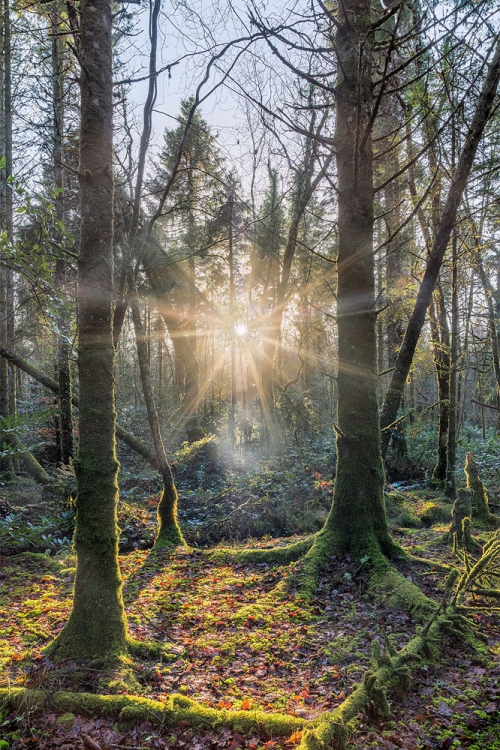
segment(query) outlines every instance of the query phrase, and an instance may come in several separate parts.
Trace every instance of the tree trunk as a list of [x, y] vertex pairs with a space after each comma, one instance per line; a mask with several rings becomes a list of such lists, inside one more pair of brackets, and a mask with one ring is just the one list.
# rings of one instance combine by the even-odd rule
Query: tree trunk
[[234, 216], [234, 196], [232, 185], [229, 186], [230, 192], [228, 199], [228, 229], [229, 233], [228, 240], [229, 282], [229, 312], [230, 334], [230, 407], [228, 421], [228, 435], [231, 446], [234, 448], [236, 440], [236, 418], [235, 414], [236, 410], [236, 333], [235, 329], [236, 321], [236, 294], [235, 285], [234, 262], [233, 222]]
[[111, 0], [82, 0], [80, 7], [80, 37], [79, 42], [81, 101], [80, 155], [81, 234], [78, 267], [78, 366], [80, 386], [79, 451], [75, 466], [77, 484], [75, 546], [77, 561], [73, 609], [67, 624], [50, 647], [50, 652], [60, 658], [99, 658], [118, 654], [126, 649], [126, 623], [121, 589], [122, 583], [118, 565], [117, 482], [118, 463], [115, 452], [114, 355], [112, 323], [113, 277], [113, 200], [114, 188], [112, 166], [113, 148], [112, 19]]
[[169, 465], [162, 439], [152, 386], [145, 330], [142, 321], [139, 300], [131, 272], [129, 278], [129, 295], [135, 334], [142, 388], [151, 432], [160, 471], [165, 486], [157, 509], [158, 527], [156, 544], [168, 544], [175, 545], [184, 544], [184, 540], [178, 524], [177, 513], [177, 493], [170, 465]]
[[439, 412], [438, 427], [438, 459], [433, 471], [433, 479], [440, 483], [444, 483], [446, 479], [448, 446], [449, 417], [450, 403], [450, 337], [443, 293], [439, 279], [437, 280], [434, 300], [429, 307], [429, 315], [434, 362], [435, 366], [438, 391]]
[[38, 483], [45, 486], [55, 485], [55, 481], [45, 470], [19, 438], [13, 432], [6, 432], [3, 438], [5, 442], [12, 449], [27, 473]]
[[[12, 167], [11, 75], [10, 18], [8, 0], [2, 0], [0, 7], [1, 11], [0, 16], [0, 158], [3, 162], [0, 169], [0, 233], [5, 232], [12, 241], [12, 205], [11, 190], [6, 179], [11, 175]], [[9, 270], [3, 263], [0, 267], [0, 346], [8, 346], [9, 320]], [[0, 366], [0, 429], [3, 422], [8, 419], [10, 413], [9, 394], [9, 369], [6, 361], [1, 361]], [[9, 470], [12, 464], [9, 460], [0, 458], [0, 472]], [[0, 432], [0, 452], [3, 439]]]
[[[67, 466], [73, 457], [73, 421], [71, 397], [71, 381], [70, 362], [71, 346], [68, 313], [65, 307], [65, 279], [68, 265], [63, 257], [57, 257], [54, 282], [60, 296], [59, 302], [56, 367], [59, 386], [61, 462]], [[62, 141], [64, 124], [63, 100], [64, 92], [64, 77], [63, 68], [64, 48], [61, 34], [60, 11], [60, 0], [54, 0], [51, 11], [53, 103], [53, 151], [54, 181], [57, 192], [55, 200], [56, 216], [58, 222], [65, 223], [64, 179]]]
[[384, 403], [380, 420], [382, 432], [382, 453], [386, 455], [390, 437], [390, 432], [387, 428], [396, 420], [406, 380], [410, 370], [415, 350], [425, 319], [426, 311], [430, 303], [439, 272], [449, 240], [454, 229], [456, 214], [465, 189], [481, 137], [492, 112], [500, 74], [500, 42], [499, 40], [485, 79], [476, 107], [472, 122], [468, 130], [458, 162], [457, 168], [453, 176], [445, 204], [411, 317], [409, 321]]
[[336, 46], [339, 68], [335, 141], [338, 181], [338, 276], [337, 309], [338, 335], [338, 399], [337, 466], [332, 508], [325, 525], [329, 549], [357, 555], [388, 553], [393, 549], [387, 526], [383, 496], [384, 470], [380, 449], [377, 396], [377, 345], [373, 240], [373, 161], [370, 119], [372, 114], [372, 71], [373, 35], [370, 30], [371, 16], [369, 0], [348, 0], [339, 7]]
[[458, 279], [457, 237], [455, 233], [452, 242], [452, 271], [451, 336], [450, 359], [450, 373], [449, 386], [450, 390], [449, 403], [449, 432], [447, 456], [446, 483], [445, 495], [455, 500], [456, 490], [456, 464], [458, 417], [458, 384], [457, 380], [458, 356]]

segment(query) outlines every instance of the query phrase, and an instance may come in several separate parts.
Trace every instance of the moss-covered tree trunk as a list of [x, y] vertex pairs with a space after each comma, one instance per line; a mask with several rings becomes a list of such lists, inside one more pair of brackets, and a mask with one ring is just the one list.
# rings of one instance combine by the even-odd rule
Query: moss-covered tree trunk
[[[5, 233], [12, 242], [12, 193], [6, 179], [12, 175], [12, 119], [11, 96], [11, 40], [9, 4], [1, 2], [0, 7], [0, 161], [0, 233]], [[9, 278], [12, 285], [12, 272], [5, 266], [0, 266], [0, 346], [9, 346], [9, 319], [14, 310], [9, 310]], [[7, 362], [1, 361], [0, 366], [0, 431], [3, 422], [12, 414], [9, 401], [9, 370]], [[12, 462], [1, 456], [3, 442], [0, 434], [0, 472], [5, 471], [12, 467]]]
[[337, 301], [338, 341], [338, 400], [337, 469], [332, 508], [324, 529], [332, 549], [360, 554], [372, 550], [388, 552], [393, 548], [386, 522], [383, 493], [384, 483], [384, 469], [381, 455], [377, 393], [377, 353], [373, 235], [373, 163], [371, 131], [373, 34], [370, 29], [371, 19], [370, 0], [348, 0], [339, 7], [336, 46], [339, 69], [335, 139], [338, 181], [338, 282]]
[[175, 545], [184, 544], [184, 540], [178, 524], [177, 513], [177, 504], [178, 496], [170, 466], [168, 462], [163, 442], [156, 408], [151, 379], [146, 340], [147, 338], [142, 321], [139, 300], [131, 268], [129, 274], [129, 283], [130, 301], [136, 340], [142, 389], [146, 407], [148, 419], [160, 471], [164, 485], [157, 512], [158, 523], [157, 544], [168, 544]]
[[77, 485], [75, 546], [77, 562], [73, 609], [67, 625], [52, 644], [51, 652], [58, 657], [83, 658], [106, 657], [123, 651], [126, 646], [126, 627], [118, 562], [118, 531], [116, 513], [118, 494], [117, 479], [118, 463], [115, 451], [114, 354], [112, 328], [113, 264], [113, 196], [112, 147], [113, 125], [112, 55], [111, 51], [112, 17], [111, 0], [82, 0], [80, 7], [80, 28], [79, 51], [81, 66], [80, 190], [81, 204], [81, 240], [78, 264], [78, 366], [80, 386], [79, 453], [75, 462]]
[[433, 479], [437, 482], [443, 484], [446, 478], [447, 465], [450, 394], [450, 371], [451, 367], [450, 350], [450, 336], [443, 295], [440, 280], [438, 279], [433, 301], [429, 307], [429, 315], [434, 361], [438, 391], [439, 410], [438, 427], [438, 444], [437, 449], [438, 459], [433, 471]]

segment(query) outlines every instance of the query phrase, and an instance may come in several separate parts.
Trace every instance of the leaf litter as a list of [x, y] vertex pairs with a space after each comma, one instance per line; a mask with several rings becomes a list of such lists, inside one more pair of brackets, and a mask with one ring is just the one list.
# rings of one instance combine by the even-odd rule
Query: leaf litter
[[[138, 550], [120, 558], [130, 635], [138, 639], [167, 643], [173, 658], [157, 662], [143, 661], [134, 665], [143, 695], [160, 701], [173, 692], [180, 692], [208, 707], [287, 713], [311, 720], [341, 704], [369, 666], [372, 641], [390, 639], [398, 649], [413, 636], [417, 624], [406, 612], [368, 594], [368, 576], [348, 557], [333, 557], [322, 576], [313, 600], [306, 604], [293, 587], [294, 567], [233, 563], [229, 560], [216, 561], [196, 550], [180, 549], [175, 554], [151, 555]], [[391, 700], [392, 716], [382, 719], [359, 718], [352, 747], [415, 750], [458, 748], [500, 750], [500, 632], [497, 618], [484, 613], [475, 622], [490, 646], [493, 665], [487, 669], [474, 662], [474, 653], [462, 642], [447, 641], [438, 664], [423, 665], [413, 673], [412, 692], [401, 700]], [[50, 684], [51, 672], [57, 672], [57, 689], [72, 689], [77, 669], [69, 662], [61, 672], [40, 651], [59, 631], [70, 613], [74, 558], [68, 555], [48, 560], [43, 566], [32, 554], [0, 559], [0, 663], [5, 671], [0, 682], [35, 687]], [[9, 737], [12, 750], [61, 748], [65, 750], [107, 750], [113, 748], [190, 748], [194, 750], [291, 748], [300, 743], [300, 732], [286, 740], [243, 736], [225, 726], [218, 732], [181, 727], [154, 730], [148, 722], [124, 732], [111, 721], [43, 713], [4, 717], [0, 732]], [[418, 555], [442, 562], [449, 552], [441, 544], [442, 530], [435, 528], [417, 532], [405, 530], [398, 541], [411, 551], [418, 544]], [[440, 599], [443, 573], [404, 561], [400, 571], [420, 585], [426, 594]], [[90, 668], [78, 677], [79, 690], [98, 691], [99, 675]], [[288, 596], [278, 599], [272, 591], [286, 575], [292, 578]]]

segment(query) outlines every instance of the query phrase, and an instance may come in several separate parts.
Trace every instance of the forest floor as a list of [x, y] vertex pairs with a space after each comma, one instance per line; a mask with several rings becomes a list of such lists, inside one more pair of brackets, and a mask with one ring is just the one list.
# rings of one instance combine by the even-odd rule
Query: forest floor
[[[184, 694], [204, 705], [220, 708], [287, 713], [309, 720], [340, 705], [370, 665], [371, 644], [388, 636], [398, 649], [414, 636], [417, 622], [390, 601], [370, 593], [368, 572], [347, 558], [332, 557], [311, 602], [305, 603], [294, 585], [294, 566], [278, 567], [266, 564], [245, 564], [183, 547], [174, 552], [135, 551], [120, 557], [130, 634], [139, 639], [170, 643], [171, 659], [135, 662], [134, 670], [140, 694], [160, 701], [173, 692]], [[475, 626], [487, 640], [491, 659], [486, 667], [462, 641], [446, 640], [437, 659], [412, 671], [412, 690], [405, 698], [390, 696], [392, 716], [382, 719], [359, 718], [352, 739], [352, 748], [424, 750], [456, 748], [500, 750], [500, 627], [497, 617], [476, 614]], [[43, 654], [43, 648], [63, 626], [70, 611], [75, 559], [68, 553], [52, 557], [25, 553], [0, 559], [0, 687], [19, 685], [49, 689], [72, 690], [99, 692], [99, 671], [69, 663], [56, 667]], [[154, 730], [149, 722], [124, 730], [111, 720], [25, 711], [0, 716], [0, 735], [11, 750], [80, 750], [189, 748], [193, 750], [288, 749], [300, 743], [300, 731], [286, 739], [244, 737], [227, 727], [219, 731], [202, 731], [183, 726]], [[442, 541], [446, 523], [413, 530], [396, 525], [392, 531], [400, 545], [420, 558], [439, 563], [451, 562], [451, 551]], [[420, 586], [426, 594], [439, 601], [446, 575], [438, 568], [407, 560], [397, 563], [401, 572]], [[289, 581], [288, 595], [281, 599], [272, 592], [285, 575]], [[290, 543], [290, 538], [260, 542], [262, 547]]]

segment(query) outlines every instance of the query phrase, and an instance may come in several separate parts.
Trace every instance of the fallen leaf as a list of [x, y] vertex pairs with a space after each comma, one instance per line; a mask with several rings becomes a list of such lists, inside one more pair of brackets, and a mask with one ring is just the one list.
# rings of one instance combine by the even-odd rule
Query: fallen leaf
[[82, 739], [85, 746], [89, 750], [102, 750], [101, 745], [96, 742], [90, 737], [87, 735], [83, 735]]

